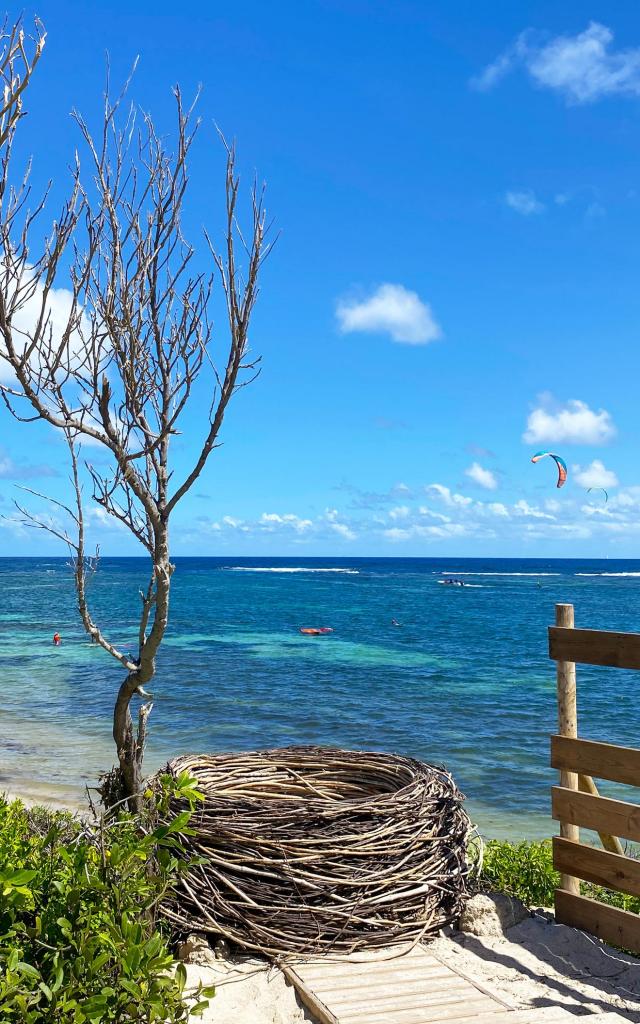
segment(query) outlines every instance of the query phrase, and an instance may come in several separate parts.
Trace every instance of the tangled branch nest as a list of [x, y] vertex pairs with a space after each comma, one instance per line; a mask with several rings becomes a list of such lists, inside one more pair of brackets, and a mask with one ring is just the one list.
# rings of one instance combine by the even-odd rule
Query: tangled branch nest
[[462, 805], [463, 798], [448, 771], [403, 756], [315, 747], [291, 747], [244, 753], [182, 756], [169, 763], [166, 770], [176, 776], [185, 771], [196, 778], [206, 800], [190, 823], [197, 834], [188, 841], [193, 855], [207, 860], [192, 867], [165, 908], [166, 915], [179, 931], [201, 931], [225, 936], [241, 946], [272, 956], [293, 952], [306, 955], [322, 951], [349, 952], [421, 937], [458, 917], [467, 894], [466, 844], [471, 824]]

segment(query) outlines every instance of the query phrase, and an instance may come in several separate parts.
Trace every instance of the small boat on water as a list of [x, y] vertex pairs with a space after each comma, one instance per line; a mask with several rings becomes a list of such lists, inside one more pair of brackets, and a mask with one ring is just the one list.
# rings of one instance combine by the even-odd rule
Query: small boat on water
[[318, 636], [321, 635], [329, 634], [333, 632], [333, 628], [329, 627], [309, 627], [305, 628], [300, 628], [299, 632], [304, 635]]
[[444, 585], [464, 587], [465, 585], [464, 581], [457, 578], [446, 578], [438, 581], [438, 583]]

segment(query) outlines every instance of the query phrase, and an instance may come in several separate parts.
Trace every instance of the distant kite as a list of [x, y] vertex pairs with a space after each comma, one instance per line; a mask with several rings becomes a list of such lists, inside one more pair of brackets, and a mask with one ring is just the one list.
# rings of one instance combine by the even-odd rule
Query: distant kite
[[590, 493], [592, 491], [600, 491], [604, 494], [605, 500], [605, 505], [608, 501], [608, 493], [604, 488], [600, 487], [590, 487], [587, 489], [587, 493]]
[[531, 460], [532, 463], [536, 463], [545, 457], [551, 457], [556, 463], [558, 471], [558, 476], [557, 487], [561, 488], [567, 480], [567, 467], [565, 462], [559, 455], [546, 451], [540, 451], [533, 456]]

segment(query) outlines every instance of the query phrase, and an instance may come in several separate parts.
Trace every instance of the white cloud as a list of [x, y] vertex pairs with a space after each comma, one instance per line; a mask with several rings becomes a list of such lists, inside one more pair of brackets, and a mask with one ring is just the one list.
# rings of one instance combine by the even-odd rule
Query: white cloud
[[437, 513], [425, 506], [419, 506], [418, 513], [422, 516], [440, 521], [441, 522], [446, 523], [450, 522], [450, 517], [447, 516], [441, 513]]
[[339, 512], [335, 509], [326, 509], [324, 513], [315, 519], [305, 518], [292, 513], [263, 512], [256, 520], [246, 520], [230, 515], [224, 515], [219, 522], [205, 522], [204, 529], [208, 532], [213, 532], [220, 536], [227, 530], [255, 536], [270, 534], [285, 536], [295, 536], [296, 543], [336, 534], [344, 539], [353, 540], [358, 536], [351, 525], [340, 521]]
[[465, 470], [465, 475], [483, 488], [490, 490], [494, 490], [498, 487], [498, 482], [495, 475], [492, 471], [481, 466], [478, 462], [474, 462], [470, 467]]
[[543, 396], [542, 404], [531, 412], [527, 421], [527, 428], [523, 436], [524, 442], [532, 444], [562, 442], [576, 444], [603, 445], [615, 436], [616, 429], [609, 412], [603, 409], [595, 413], [585, 402], [578, 400], [569, 400], [565, 406], [554, 411], [550, 407], [548, 396]]
[[556, 516], [543, 512], [538, 508], [529, 504], [526, 500], [521, 499], [515, 503], [514, 510], [518, 515], [530, 518], [554, 520]]
[[607, 469], [601, 460], [596, 459], [588, 466], [581, 468], [578, 464], [572, 467], [574, 479], [580, 485], [586, 488], [608, 488], [618, 486], [618, 479], [615, 472]]
[[536, 196], [531, 189], [516, 191], [508, 191], [505, 196], [505, 201], [507, 205], [520, 214], [527, 216], [541, 213], [545, 210], [545, 206]]
[[417, 294], [398, 284], [383, 284], [367, 299], [362, 301], [344, 300], [338, 303], [336, 313], [341, 333], [363, 332], [388, 333], [395, 342], [415, 345], [426, 344], [441, 337], [442, 332], [432, 313], [430, 305], [421, 300]]
[[523, 67], [536, 85], [558, 91], [570, 103], [588, 103], [607, 96], [640, 96], [640, 47], [617, 51], [610, 48], [614, 38], [613, 33], [607, 26], [592, 21], [584, 31], [573, 36], [560, 35], [545, 43], [536, 40], [531, 31], [524, 32], [491, 64], [470, 84], [481, 90], [489, 90], [518, 66]]
[[[29, 343], [28, 336], [33, 330], [40, 315], [43, 296], [43, 286], [39, 281], [32, 294], [21, 309], [14, 314], [12, 322], [13, 330], [13, 342], [17, 352], [23, 352]], [[47, 304], [48, 323], [54, 345], [60, 343], [64, 332], [68, 328], [72, 307], [73, 296], [71, 290], [64, 288], [52, 288], [49, 293]], [[81, 332], [76, 329], [70, 333], [68, 348], [68, 361], [72, 366], [81, 360], [85, 347], [82, 332], [86, 335], [90, 326], [84, 312], [81, 316]], [[0, 384], [12, 384], [16, 379], [12, 368], [6, 359], [6, 350], [0, 340]], [[14, 279], [3, 280], [3, 286], [11, 291], [14, 286]], [[30, 363], [37, 365], [37, 357], [30, 358]], [[32, 268], [28, 267], [25, 272], [27, 276], [31, 274]]]
[[452, 493], [448, 487], [438, 483], [434, 483], [427, 486], [425, 490], [433, 496], [438, 496], [447, 506], [467, 506], [473, 504], [473, 499], [458, 493]]
[[257, 523], [269, 531], [282, 527], [292, 529], [297, 533], [304, 533], [313, 527], [312, 520], [299, 517], [290, 513], [281, 515], [276, 513], [263, 513]]
[[493, 502], [486, 505], [489, 511], [496, 516], [503, 518], [510, 518], [510, 514], [507, 508], [503, 503], [497, 502]]
[[389, 511], [389, 517], [395, 520], [400, 519], [407, 518], [410, 512], [409, 506], [404, 505], [393, 508]]

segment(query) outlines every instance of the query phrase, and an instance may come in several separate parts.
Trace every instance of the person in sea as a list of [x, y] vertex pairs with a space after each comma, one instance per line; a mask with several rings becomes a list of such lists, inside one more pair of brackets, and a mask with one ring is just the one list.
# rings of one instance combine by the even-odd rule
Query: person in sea
[[61, 642], [61, 637], [60, 635], [57, 631], [53, 636], [53, 644], [56, 646], [60, 646]]

